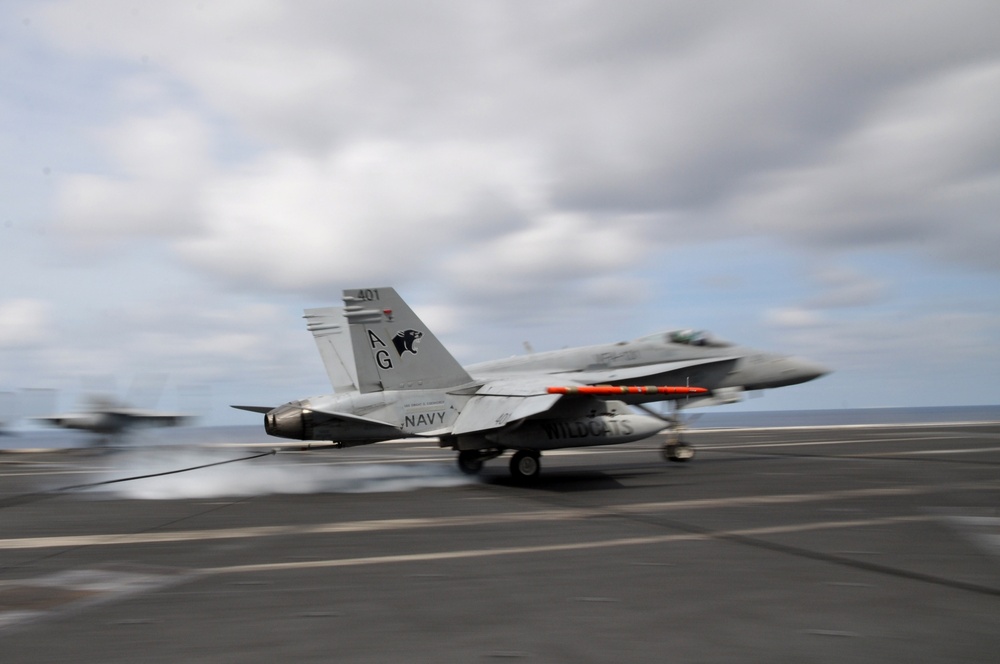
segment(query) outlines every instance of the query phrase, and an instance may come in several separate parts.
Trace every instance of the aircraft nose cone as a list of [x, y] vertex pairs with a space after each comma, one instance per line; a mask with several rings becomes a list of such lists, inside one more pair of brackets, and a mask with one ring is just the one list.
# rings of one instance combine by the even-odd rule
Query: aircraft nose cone
[[831, 369], [817, 362], [801, 357], [792, 357], [788, 359], [791, 371], [794, 375], [798, 382], [804, 382], [818, 378], [827, 374], [831, 373]]

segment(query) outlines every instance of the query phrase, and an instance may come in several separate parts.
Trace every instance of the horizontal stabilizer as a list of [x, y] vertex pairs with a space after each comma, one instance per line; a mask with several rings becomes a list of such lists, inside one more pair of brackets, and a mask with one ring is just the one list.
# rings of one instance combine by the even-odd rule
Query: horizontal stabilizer
[[231, 405], [232, 408], [246, 411], [266, 414], [267, 413], [274, 409], [274, 407], [268, 406], [258, 406], [236, 405]]

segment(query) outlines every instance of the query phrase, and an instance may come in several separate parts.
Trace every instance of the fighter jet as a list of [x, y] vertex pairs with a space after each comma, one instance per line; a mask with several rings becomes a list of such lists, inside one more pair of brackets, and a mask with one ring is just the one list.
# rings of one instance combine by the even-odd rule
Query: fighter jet
[[85, 406], [77, 411], [33, 418], [46, 424], [66, 429], [86, 431], [96, 435], [100, 441], [109, 441], [121, 439], [137, 428], [172, 427], [184, 425], [194, 419], [192, 415], [135, 408], [108, 395], [91, 395], [86, 400]]
[[406, 437], [437, 438], [441, 447], [455, 449], [460, 470], [477, 474], [485, 462], [512, 450], [510, 473], [515, 479], [530, 480], [539, 476], [541, 453], [546, 450], [627, 443], [672, 430], [662, 453], [670, 461], [688, 461], [695, 451], [680, 439], [678, 418], [661, 416], [646, 405], [654, 401], [693, 402], [698, 400], [731, 401], [739, 391], [795, 384], [826, 374], [828, 370], [812, 362], [735, 346], [701, 333], [677, 330], [626, 342], [534, 354], [462, 367], [392, 288], [344, 290], [344, 306], [305, 310], [308, 329], [312, 332], [336, 393], [294, 401], [278, 406], [232, 406], [263, 414], [267, 434], [296, 440], [331, 441], [340, 448]]

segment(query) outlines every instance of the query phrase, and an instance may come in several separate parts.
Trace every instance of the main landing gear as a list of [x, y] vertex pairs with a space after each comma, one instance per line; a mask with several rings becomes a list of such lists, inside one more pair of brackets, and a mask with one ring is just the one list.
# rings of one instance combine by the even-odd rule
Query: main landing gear
[[[522, 450], [515, 453], [511, 459], [509, 466], [511, 476], [517, 481], [532, 481], [539, 476], [541, 468], [540, 458], [541, 454], [535, 450]], [[463, 450], [458, 453], [457, 463], [460, 470], [465, 474], [474, 475], [479, 473], [482, 469], [484, 462], [500, 455], [503, 451], [497, 450]]]
[[541, 470], [540, 457], [540, 452], [533, 450], [522, 450], [515, 453], [512, 458], [509, 467], [512, 478], [519, 481], [530, 481], [537, 478]]
[[482, 450], [460, 450], [457, 459], [458, 466], [461, 471], [466, 474], [473, 475], [478, 474], [482, 469], [484, 462], [497, 457], [503, 452], [500, 450], [495, 450], [486, 449]]
[[484, 461], [481, 454], [478, 450], [463, 450], [458, 453], [457, 461], [459, 469], [464, 473], [469, 475], [473, 475], [477, 474], [481, 471]]

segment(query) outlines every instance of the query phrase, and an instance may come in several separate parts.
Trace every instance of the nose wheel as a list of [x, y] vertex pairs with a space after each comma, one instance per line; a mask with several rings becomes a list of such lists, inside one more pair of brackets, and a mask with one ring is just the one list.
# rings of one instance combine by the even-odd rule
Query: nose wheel
[[695, 454], [694, 448], [682, 442], [664, 444], [661, 451], [664, 459], [673, 462], [686, 462], [693, 458]]
[[680, 438], [685, 427], [685, 423], [680, 416], [680, 404], [676, 402], [671, 402], [673, 414], [669, 416], [665, 416], [650, 408], [639, 404], [635, 406], [667, 423], [666, 442], [661, 449], [661, 453], [664, 459], [671, 462], [687, 462], [695, 456], [695, 449], [686, 443], [682, 442]]

